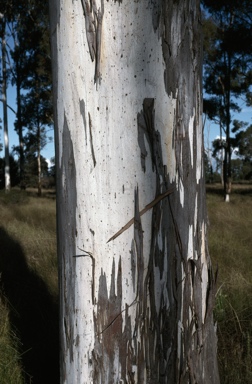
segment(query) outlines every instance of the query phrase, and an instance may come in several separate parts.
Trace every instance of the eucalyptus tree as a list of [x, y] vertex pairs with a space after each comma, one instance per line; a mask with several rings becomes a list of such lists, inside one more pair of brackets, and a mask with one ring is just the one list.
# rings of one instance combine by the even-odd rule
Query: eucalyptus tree
[[[25, 132], [31, 128], [31, 123], [27, 128], [27, 108], [31, 113], [31, 106], [26, 106], [29, 101], [33, 104], [34, 110], [45, 113], [45, 115], [40, 117], [40, 121], [47, 122], [52, 125], [51, 85], [51, 67], [49, 37], [49, 23], [48, 6], [47, 2], [32, 0], [28, 2], [24, 0], [7, 0], [4, 4], [0, 4], [0, 11], [4, 12], [8, 28], [12, 43], [9, 47], [9, 56], [12, 60], [9, 71], [12, 82], [16, 87], [16, 101], [17, 107], [15, 127], [19, 137], [19, 147], [18, 151], [20, 158], [20, 182], [24, 184], [24, 167], [25, 161], [24, 157], [25, 153], [24, 140]], [[32, 101], [29, 95], [36, 95]]]
[[201, 80], [201, 29], [199, 1], [192, 0], [140, 1], [50, 0], [50, 6], [56, 133], [58, 250], [60, 286], [61, 378], [61, 383], [202, 383], [206, 384], [219, 383], [216, 353], [216, 334], [212, 315], [215, 292], [215, 280], [208, 251], [203, 160]]
[[1, 59], [2, 65], [2, 79], [1, 83], [2, 98], [1, 98], [3, 105], [3, 115], [4, 137], [5, 161], [5, 192], [9, 192], [11, 187], [10, 176], [10, 169], [9, 148], [9, 144], [8, 123], [7, 100], [7, 66], [6, 59], [7, 61], [6, 48], [6, 18], [4, 14], [0, 14], [1, 46], [1, 51], [2, 55]]
[[219, 0], [217, 3], [210, 0], [203, 0], [202, 3], [208, 15], [204, 21], [204, 49], [205, 53], [204, 58], [204, 86], [206, 94], [205, 107], [205, 111], [211, 119], [219, 122], [222, 138], [222, 129], [225, 137], [222, 141], [222, 147], [224, 150], [224, 167], [223, 172], [225, 201], [229, 201], [231, 190], [231, 181], [232, 127], [233, 120], [232, 113], [241, 111], [238, 102], [238, 98], [242, 96], [248, 100], [251, 92], [252, 70], [252, 60], [251, 49], [252, 37], [251, 33], [252, 19], [252, 5], [250, 0], [243, 0], [238, 2], [235, 0]]
[[[11, 45], [7, 44], [5, 46], [5, 51], [8, 56], [9, 61], [12, 57], [12, 62], [7, 63], [9, 64], [8, 70], [12, 84], [16, 83], [17, 95], [17, 113], [12, 107], [8, 106], [16, 116], [16, 121], [15, 125], [18, 133], [19, 139], [19, 154], [20, 160], [19, 164], [20, 168], [20, 180], [22, 183], [23, 175], [23, 166], [24, 162], [23, 151], [23, 131], [21, 121], [21, 112], [20, 101], [21, 93], [20, 68], [20, 59], [17, 59], [17, 53], [18, 39], [17, 32], [20, 27], [20, 23], [22, 19], [21, 15], [23, 7], [23, 1], [9, 0], [0, 3], [0, 11], [4, 18], [6, 27], [6, 31], [8, 31], [8, 37], [14, 42]], [[14, 49], [16, 54], [13, 56]]]
[[[37, 155], [38, 194], [41, 195], [41, 150], [47, 145], [47, 128], [53, 124], [52, 118], [51, 75], [51, 66], [49, 36], [49, 23], [48, 6], [46, 2], [38, 1], [31, 1], [28, 3], [24, 2], [22, 9], [19, 16], [20, 21], [19, 25], [16, 29], [17, 33], [17, 41], [12, 55], [15, 62], [15, 80], [19, 93], [19, 97], [17, 98], [18, 112], [16, 128], [22, 133], [23, 149], [27, 155], [28, 150]], [[22, 132], [26, 127], [26, 139]], [[29, 143], [28, 147], [24, 147], [24, 143]]]

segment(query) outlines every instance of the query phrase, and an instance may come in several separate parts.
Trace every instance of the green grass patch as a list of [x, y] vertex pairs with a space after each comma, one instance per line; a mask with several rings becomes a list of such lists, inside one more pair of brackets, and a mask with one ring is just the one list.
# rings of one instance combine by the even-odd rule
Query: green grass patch
[[251, 186], [236, 186], [233, 195], [232, 193], [230, 203], [225, 203], [222, 196], [219, 192], [220, 189], [215, 187], [208, 191], [207, 198], [209, 220], [210, 224], [209, 231], [209, 247], [212, 260], [215, 268], [218, 264], [218, 290], [216, 298], [215, 312], [215, 316], [218, 326], [218, 355], [221, 380], [221, 384], [252, 384], [252, 238], [251, 234], [252, 222], [252, 190]]
[[26, 191], [13, 190], [8, 194], [1, 190], [0, 197], [0, 215], [1, 219], [0, 232], [0, 286], [1, 290], [0, 311], [0, 383], [57, 384], [59, 380], [58, 321], [58, 293], [57, 270], [56, 241], [56, 206], [55, 199], [47, 198], [38, 198]]
[[20, 349], [20, 341], [18, 337], [12, 329], [11, 330], [9, 319], [9, 312], [7, 307], [0, 299], [0, 382], [3, 384], [25, 384], [22, 368]]

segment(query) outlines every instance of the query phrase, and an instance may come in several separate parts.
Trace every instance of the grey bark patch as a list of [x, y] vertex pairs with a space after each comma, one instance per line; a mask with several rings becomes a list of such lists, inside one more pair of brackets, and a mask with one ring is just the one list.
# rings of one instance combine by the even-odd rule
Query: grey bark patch
[[87, 127], [85, 113], [85, 103], [83, 99], [82, 100], [81, 99], [79, 103], [80, 105], [80, 113], [82, 117], [83, 121], [85, 136], [85, 142], [87, 146]]
[[119, 349], [125, 348], [125, 344], [122, 339], [122, 280], [121, 259], [119, 259], [117, 277], [115, 274], [115, 261], [113, 260], [111, 275], [111, 280], [110, 291], [108, 295], [106, 275], [102, 271], [99, 280], [97, 307], [97, 316], [94, 315], [94, 322], [96, 338], [95, 343], [95, 347], [93, 351], [93, 363], [94, 367], [93, 382], [98, 384], [99, 383], [104, 382], [104, 374], [106, 377], [106, 382], [116, 382], [116, 379], [114, 369], [114, 359], [116, 351]]
[[[194, 166], [191, 165], [190, 156], [190, 143], [188, 133], [189, 115], [187, 110], [184, 122], [182, 118], [184, 109], [184, 96], [180, 95], [177, 102], [174, 131], [174, 143], [178, 169], [178, 174], [188, 194], [185, 198], [183, 210], [180, 201], [180, 192], [174, 193], [152, 208], [152, 237], [148, 272], [145, 283], [150, 299], [150, 318], [148, 326], [152, 329], [153, 334], [148, 336], [148, 344], [155, 352], [155, 356], [159, 356], [158, 361], [152, 356], [148, 357], [149, 352], [145, 349], [145, 359], [149, 361], [150, 371], [149, 382], [176, 383], [176, 377], [180, 377], [181, 383], [194, 382], [199, 382], [202, 372], [207, 369], [200, 353], [205, 349], [206, 331], [204, 327], [205, 319], [202, 318], [202, 272], [200, 256], [198, 262], [195, 258], [191, 261], [187, 261], [188, 241], [188, 226], [194, 222], [196, 196], [201, 196], [200, 187], [190, 182], [196, 176], [196, 154], [194, 153]], [[156, 194], [161, 194], [163, 188], [169, 188], [169, 175], [166, 174], [167, 170], [163, 163], [162, 151], [160, 135], [155, 128], [155, 112], [153, 99], [143, 99], [143, 109], [138, 115], [138, 141], [141, 155], [140, 159], [143, 172], [146, 167], [147, 156], [144, 156], [147, 152], [151, 154], [152, 167], [156, 172]], [[193, 238], [195, 250], [199, 256], [202, 248], [201, 230], [197, 230]], [[168, 266], [165, 282], [159, 287], [153, 270], [159, 271], [159, 279], [163, 278], [165, 262]], [[199, 229], [205, 217], [205, 211], [198, 210]], [[209, 274], [210, 293], [209, 297], [213, 299], [212, 288], [212, 279]], [[213, 328], [213, 324], [210, 324], [209, 328], [215, 341], [216, 337]], [[195, 146], [195, 141], [197, 125], [195, 125], [192, 145]], [[213, 368], [216, 369], [216, 357], [212, 359]], [[197, 205], [204, 206], [202, 198]], [[161, 324], [166, 326], [163, 334]], [[168, 370], [170, 381], [166, 381]], [[190, 111], [193, 115], [193, 103]], [[159, 297], [154, 293], [159, 291]], [[160, 305], [161, 311], [156, 310]], [[149, 148], [145, 148], [147, 141]], [[166, 349], [162, 348], [165, 343]], [[206, 303], [208, 307], [208, 297]], [[162, 239], [160, 244], [160, 235]]]
[[[155, 102], [153, 98], [145, 98], [143, 101], [143, 110], [137, 115], [138, 127], [138, 143], [140, 148], [142, 169], [145, 171], [146, 168], [145, 163], [148, 152], [147, 151], [145, 145], [144, 136], [148, 143], [152, 161], [152, 166], [153, 170], [156, 169], [157, 175], [162, 176], [164, 172], [164, 168], [162, 156], [162, 149], [161, 144], [160, 133], [155, 128], [155, 115], [154, 102]], [[162, 192], [159, 190], [160, 194]]]
[[[162, 42], [163, 56], [165, 64], [164, 81], [167, 94], [176, 97], [177, 102], [174, 123], [174, 146], [177, 166], [178, 182], [182, 184], [185, 192], [183, 206], [181, 204], [179, 197], [179, 192], [169, 196], [170, 210], [172, 218], [176, 243], [174, 250], [174, 263], [176, 272], [174, 281], [176, 296], [174, 297], [177, 304], [177, 324], [180, 320], [180, 343], [177, 347], [182, 352], [177, 355], [177, 382], [183, 383], [219, 383], [216, 348], [216, 335], [213, 324], [212, 312], [214, 300], [215, 284], [212, 274], [211, 261], [206, 249], [205, 254], [201, 255], [203, 247], [202, 242], [207, 244], [207, 240], [202, 238], [202, 226], [206, 219], [206, 213], [203, 178], [196, 184], [197, 165], [197, 153], [200, 149], [201, 143], [196, 142], [196, 138], [201, 137], [198, 132], [200, 128], [199, 119], [201, 107], [199, 104], [201, 76], [202, 51], [200, 35], [201, 31], [200, 24], [199, 3], [174, 1], [163, 3], [162, 18]], [[197, 211], [197, 225], [192, 236], [193, 259], [188, 260], [188, 240], [189, 236], [188, 225], [194, 225], [195, 208]], [[207, 298], [203, 296], [203, 279], [207, 280], [204, 284], [208, 284]], [[189, 125], [191, 117], [194, 117], [193, 130], [189, 135]], [[208, 269], [208, 278], [203, 277], [202, 264]], [[204, 305], [208, 308], [205, 318], [201, 318]], [[193, 147], [193, 153], [191, 158], [191, 147]]]
[[92, 127], [93, 129], [92, 124], [92, 122], [90, 113], [88, 113], [89, 121], [89, 128], [90, 144], [91, 150], [93, 162], [94, 168], [96, 165], [96, 161], [94, 149], [93, 142]]
[[73, 147], [73, 145], [68, 125], [66, 116], [64, 116], [63, 132], [62, 137], [62, 158], [60, 163], [62, 168], [59, 173], [63, 176], [60, 180], [58, 178], [57, 193], [57, 218], [62, 227], [62, 240], [58, 251], [59, 257], [63, 258], [63, 271], [60, 272], [61, 279], [60, 283], [64, 292], [64, 296], [62, 298], [63, 302], [61, 306], [62, 315], [64, 318], [65, 341], [63, 341], [70, 353], [70, 358], [73, 362], [74, 354], [74, 345], [73, 334], [74, 324], [70, 315], [75, 309], [75, 280], [76, 276], [75, 271], [75, 260], [73, 257], [76, 247], [76, 211], [77, 201], [76, 178], [76, 171]]
[[136, 258], [135, 245], [134, 240], [132, 240], [131, 247], [131, 252], [130, 250], [131, 256], [131, 271], [132, 275], [133, 289], [135, 293], [136, 274]]
[[101, 80], [100, 62], [101, 58], [101, 49], [102, 29], [102, 25], [104, 10], [104, 0], [101, 0], [101, 8], [97, 9], [96, 0], [81, 0], [84, 14], [85, 17], [86, 33], [89, 50], [90, 55], [93, 62], [95, 59], [95, 66], [94, 83], [100, 82]]
[[154, 31], [155, 31], [159, 28], [160, 24], [160, 21], [162, 9], [162, 0], [151, 0], [152, 12], [152, 20]]
[[145, 160], [147, 156], [148, 153], [145, 146], [144, 135], [145, 127], [145, 123], [144, 118], [142, 113], [141, 113], [139, 114], [138, 115], [138, 120], [137, 118], [138, 124], [138, 143], [140, 150], [141, 155], [140, 157], [141, 161], [141, 165], [144, 172], [146, 171], [146, 167]]

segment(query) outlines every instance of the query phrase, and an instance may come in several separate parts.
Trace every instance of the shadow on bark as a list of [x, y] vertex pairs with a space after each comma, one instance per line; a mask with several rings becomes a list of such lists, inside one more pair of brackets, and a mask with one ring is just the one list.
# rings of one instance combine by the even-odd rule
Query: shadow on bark
[[55, 384], [59, 383], [58, 312], [58, 305], [52, 297], [42, 279], [31, 270], [27, 264], [24, 253], [19, 243], [8, 235], [4, 229], [0, 227], [0, 247], [1, 251], [0, 256], [1, 291], [3, 292], [4, 298], [9, 308], [10, 318], [11, 325], [21, 342], [22, 367], [24, 372], [25, 383], [30, 384]]

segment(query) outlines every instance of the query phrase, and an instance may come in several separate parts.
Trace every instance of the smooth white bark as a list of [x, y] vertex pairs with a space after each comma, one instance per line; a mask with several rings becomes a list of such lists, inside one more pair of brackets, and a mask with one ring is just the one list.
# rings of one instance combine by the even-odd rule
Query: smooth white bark
[[[56, 134], [58, 181], [58, 226], [61, 302], [62, 383], [112, 383], [127, 382], [148, 383], [160, 382], [164, 383], [185, 382], [193, 365], [189, 358], [197, 360], [195, 369], [199, 371], [205, 364], [198, 352], [200, 335], [195, 326], [204, 324], [207, 312], [209, 289], [209, 259], [205, 243], [206, 229], [202, 196], [203, 181], [200, 94], [200, 58], [193, 55], [193, 46], [183, 48], [185, 39], [193, 45], [193, 36], [198, 8], [189, 1], [184, 6], [173, 6], [171, 2], [133, 1], [83, 1], [85, 17], [81, 1], [56, 0], [51, 3], [51, 20], [57, 126]], [[98, 31], [98, 19], [101, 15], [101, 48], [95, 36], [96, 54], [92, 58], [90, 41]], [[135, 223], [110, 242], [107, 241], [134, 216]], [[192, 13], [186, 33], [183, 26], [183, 16], [190, 8]], [[156, 204], [155, 199], [169, 189], [173, 193]], [[170, 19], [169, 43], [165, 40], [167, 14]], [[208, 372], [198, 372], [196, 376], [210, 383]], [[139, 211], [152, 202], [152, 207], [140, 217]], [[176, 59], [183, 71], [176, 74]], [[166, 67], [171, 55], [173, 69]], [[184, 64], [182, 58], [184, 52], [189, 63]], [[193, 305], [196, 296], [198, 308]], [[169, 8], [174, 14], [169, 16]], [[168, 77], [173, 70], [174, 76]]]

